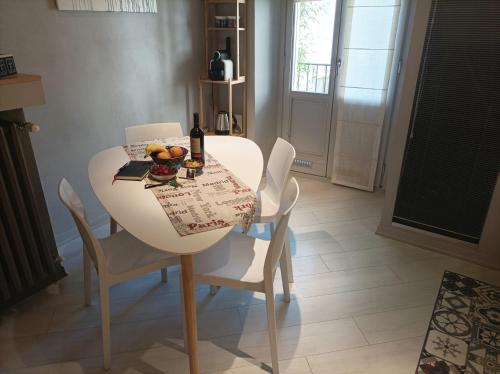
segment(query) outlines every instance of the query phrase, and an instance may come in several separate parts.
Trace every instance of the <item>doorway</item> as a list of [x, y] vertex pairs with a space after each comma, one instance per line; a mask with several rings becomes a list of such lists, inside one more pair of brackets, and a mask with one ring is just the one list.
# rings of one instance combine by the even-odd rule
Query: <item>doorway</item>
[[296, 148], [297, 156], [292, 170], [308, 174], [331, 178], [331, 182], [367, 190], [373, 190], [380, 151], [383, 128], [388, 118], [390, 98], [388, 94], [396, 78], [399, 55], [397, 46], [402, 24], [401, 0], [288, 0], [287, 4], [282, 125], [282, 136], [288, 139]]
[[341, 0], [312, 0], [310, 1], [288, 1], [287, 10], [285, 57], [286, 64], [284, 81], [285, 85], [283, 103], [283, 124], [288, 124], [282, 128], [286, 131], [286, 136], [296, 149], [297, 155], [293, 170], [321, 176], [326, 176], [328, 162], [328, 154], [330, 138], [332, 113], [336, 73], [332, 66], [336, 66], [337, 56], [337, 46], [340, 29]]

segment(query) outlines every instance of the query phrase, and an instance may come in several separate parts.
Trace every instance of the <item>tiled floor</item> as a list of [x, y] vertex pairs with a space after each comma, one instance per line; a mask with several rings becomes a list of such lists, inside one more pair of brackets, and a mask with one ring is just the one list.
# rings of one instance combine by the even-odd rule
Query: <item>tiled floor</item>
[[[279, 328], [279, 350], [282, 374], [364, 374], [368, 373], [399, 374], [414, 373], [431, 311], [444, 269], [460, 272], [491, 283], [500, 284], [500, 273], [375, 235], [383, 198], [383, 193], [368, 193], [301, 178], [301, 197], [292, 217], [295, 284], [292, 289], [293, 297], [290, 304], [281, 303], [281, 284], [276, 282]], [[0, 319], [0, 372], [17, 373], [101, 373], [101, 351], [97, 283], [94, 277], [94, 304], [86, 309], [83, 305], [81, 258], [81, 246], [77, 240], [61, 248], [69, 276], [58, 284], [37, 295]], [[180, 317], [178, 271], [171, 268], [168, 285], [160, 283], [160, 275], [154, 273], [112, 288], [112, 373], [187, 373], [187, 360], [181, 349], [182, 327]], [[204, 373], [250, 374], [268, 372], [269, 349], [266, 328], [266, 314], [262, 295], [223, 289], [214, 297], [209, 297], [207, 288], [200, 286], [197, 291], [198, 298], [200, 367]], [[261, 227], [257, 227], [258, 235], [269, 235]]]

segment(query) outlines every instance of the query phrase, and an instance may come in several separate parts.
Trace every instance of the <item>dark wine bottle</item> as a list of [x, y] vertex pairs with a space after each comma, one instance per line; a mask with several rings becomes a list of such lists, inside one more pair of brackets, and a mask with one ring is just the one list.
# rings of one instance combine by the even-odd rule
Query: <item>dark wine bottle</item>
[[198, 113], [194, 113], [193, 116], [194, 122], [194, 126], [192, 130], [191, 128], [190, 134], [190, 138], [191, 158], [194, 160], [199, 160], [204, 161], [204, 131], [200, 128], [199, 123], [199, 117]]

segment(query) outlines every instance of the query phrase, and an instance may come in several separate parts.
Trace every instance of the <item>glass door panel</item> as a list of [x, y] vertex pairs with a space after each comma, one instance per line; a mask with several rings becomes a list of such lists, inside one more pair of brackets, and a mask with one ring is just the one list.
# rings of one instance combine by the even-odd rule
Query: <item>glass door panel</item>
[[295, 2], [293, 18], [293, 53], [292, 76], [292, 91], [322, 94], [328, 94], [330, 89], [331, 65], [336, 5], [336, 0], [306, 0]]

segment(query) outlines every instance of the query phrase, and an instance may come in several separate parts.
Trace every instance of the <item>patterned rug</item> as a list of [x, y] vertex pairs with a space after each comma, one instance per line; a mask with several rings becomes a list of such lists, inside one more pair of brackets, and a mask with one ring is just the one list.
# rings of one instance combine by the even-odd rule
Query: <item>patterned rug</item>
[[500, 288], [456, 273], [446, 271], [444, 275], [416, 372], [420, 374], [500, 374]]

